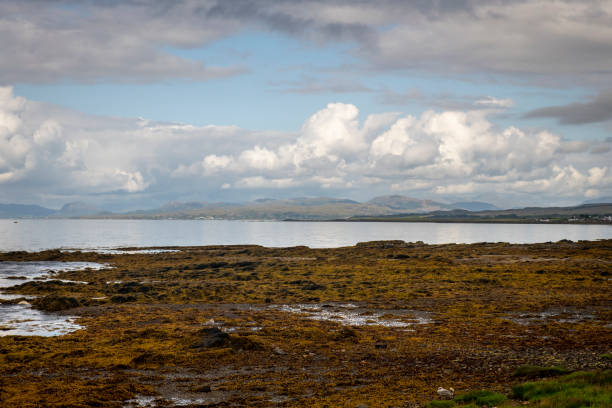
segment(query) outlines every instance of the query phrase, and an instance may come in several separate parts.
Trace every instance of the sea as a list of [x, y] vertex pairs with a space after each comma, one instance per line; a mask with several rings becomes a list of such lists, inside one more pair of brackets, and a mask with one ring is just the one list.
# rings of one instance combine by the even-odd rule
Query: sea
[[307, 246], [314, 248], [330, 248], [348, 246], [361, 242], [380, 240], [402, 240], [408, 242], [422, 241], [429, 244], [495, 242], [524, 243], [553, 242], [565, 239], [574, 241], [583, 240], [612, 239], [612, 225], [542, 224], [415, 223], [389, 222], [299, 222], [265, 221], [197, 220], [101, 220], [79, 219], [0, 219], [0, 251], [38, 251], [48, 249], [111, 249], [115, 248], [251, 244], [273, 247]]

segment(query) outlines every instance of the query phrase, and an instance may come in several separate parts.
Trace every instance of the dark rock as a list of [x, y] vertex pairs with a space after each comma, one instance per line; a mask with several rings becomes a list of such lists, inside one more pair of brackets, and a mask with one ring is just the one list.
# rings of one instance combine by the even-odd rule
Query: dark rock
[[253, 339], [248, 336], [233, 336], [230, 338], [231, 348], [238, 350], [246, 350], [250, 351], [257, 350], [262, 350], [264, 349], [263, 345], [259, 342]]
[[193, 388], [193, 391], [196, 392], [204, 393], [208, 393], [212, 391], [210, 385], [204, 385], [197, 387]]
[[73, 297], [69, 297], [53, 295], [49, 295], [44, 297], [35, 299], [32, 302], [35, 308], [43, 311], [56, 312], [80, 306], [79, 305], [79, 301]]
[[172, 356], [167, 354], [163, 354], [152, 352], [145, 352], [132, 359], [131, 364], [133, 366], [137, 366], [147, 364], [162, 364], [166, 363], [172, 359]]
[[310, 283], [303, 286], [302, 289], [305, 290], [309, 291], [320, 290], [326, 289], [326, 286], [317, 284], [313, 282], [314, 283]]
[[385, 343], [376, 343], [375, 346], [376, 349], [385, 349], [387, 348], [387, 344]]
[[124, 303], [136, 301], [136, 297], [132, 296], [128, 296], [117, 295], [110, 297], [110, 301], [113, 303]]
[[204, 328], [198, 333], [202, 335], [202, 340], [193, 347], [205, 348], [209, 348], [220, 347], [226, 345], [229, 341], [229, 335], [226, 333], [215, 327], [211, 328]]

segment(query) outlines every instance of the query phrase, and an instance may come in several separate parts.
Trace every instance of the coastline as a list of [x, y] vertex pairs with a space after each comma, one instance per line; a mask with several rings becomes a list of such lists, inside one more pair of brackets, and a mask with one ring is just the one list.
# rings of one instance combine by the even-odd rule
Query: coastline
[[[154, 401], [157, 406], [216, 404], [242, 406], [329, 406], [366, 404], [370, 407], [421, 405], [435, 398], [437, 386], [452, 386], [460, 392], [485, 388], [507, 394], [519, 379], [513, 375], [519, 367], [561, 365], [570, 371], [612, 368], [606, 357], [611, 339], [612, 240], [526, 244], [489, 243], [431, 245], [398, 241], [374, 241], [343, 248], [270, 248], [254, 245], [163, 247], [177, 252], [143, 253], [46, 252], [0, 252], [0, 261], [83, 261], [109, 264], [113, 268], [62, 272], [53, 276], [59, 280], [27, 282], [9, 292], [39, 297], [36, 307], [77, 316], [81, 330], [59, 337], [0, 336], [0, 372], [4, 379], [2, 398], [6, 403], [25, 407], [62, 402], [69, 405], [137, 406], [137, 401]], [[59, 279], [88, 283], [60, 284]]]

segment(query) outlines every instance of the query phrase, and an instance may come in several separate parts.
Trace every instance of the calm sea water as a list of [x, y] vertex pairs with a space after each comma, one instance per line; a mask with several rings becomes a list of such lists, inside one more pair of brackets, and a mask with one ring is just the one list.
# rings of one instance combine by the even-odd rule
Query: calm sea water
[[607, 225], [487, 224], [433, 223], [279, 222], [186, 220], [71, 220], [67, 219], [47, 220], [19, 220], [15, 224], [13, 220], [1, 219], [0, 224], [0, 251], [21, 250], [31, 251], [54, 248], [94, 249], [134, 246], [142, 247], [229, 244], [257, 244], [265, 246], [280, 247], [303, 245], [311, 247], [336, 247], [353, 245], [359, 242], [378, 240], [403, 240], [408, 242], [421, 241], [432, 244], [445, 243], [499, 242], [526, 243], [557, 241], [562, 239], [577, 240], [590, 240], [612, 238], [612, 227]]

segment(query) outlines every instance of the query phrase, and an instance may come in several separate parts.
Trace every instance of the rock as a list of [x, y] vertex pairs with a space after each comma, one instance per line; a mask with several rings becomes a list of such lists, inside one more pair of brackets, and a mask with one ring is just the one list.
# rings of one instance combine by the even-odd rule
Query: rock
[[207, 393], [212, 392], [210, 385], [201, 385], [203, 386], [194, 387], [193, 390], [194, 392]]
[[274, 353], [278, 355], [284, 355], [287, 353], [284, 350], [279, 347], [275, 347], [273, 350]]
[[30, 305], [30, 303], [24, 300], [23, 300], [19, 302], [18, 301], [18, 305]]
[[129, 296], [115, 295], [110, 298], [110, 301], [113, 303], [124, 303], [129, 302], [136, 301], [136, 297], [134, 296]]
[[387, 348], [387, 344], [385, 343], [376, 343], [375, 345], [375, 349], [385, 349]]
[[211, 328], [206, 328], [203, 329], [199, 332], [202, 336], [202, 340], [193, 347], [205, 348], [209, 348], [220, 347], [226, 345], [229, 341], [229, 335], [226, 333], [215, 327]]
[[448, 389], [444, 389], [443, 387], [439, 387], [437, 391], [437, 393], [441, 398], [448, 399], [452, 399], [454, 396], [454, 390], [452, 387]]
[[53, 295], [49, 295], [44, 297], [33, 300], [33, 304], [37, 309], [45, 311], [54, 312], [60, 311], [80, 306], [78, 300], [73, 297], [69, 297]]

